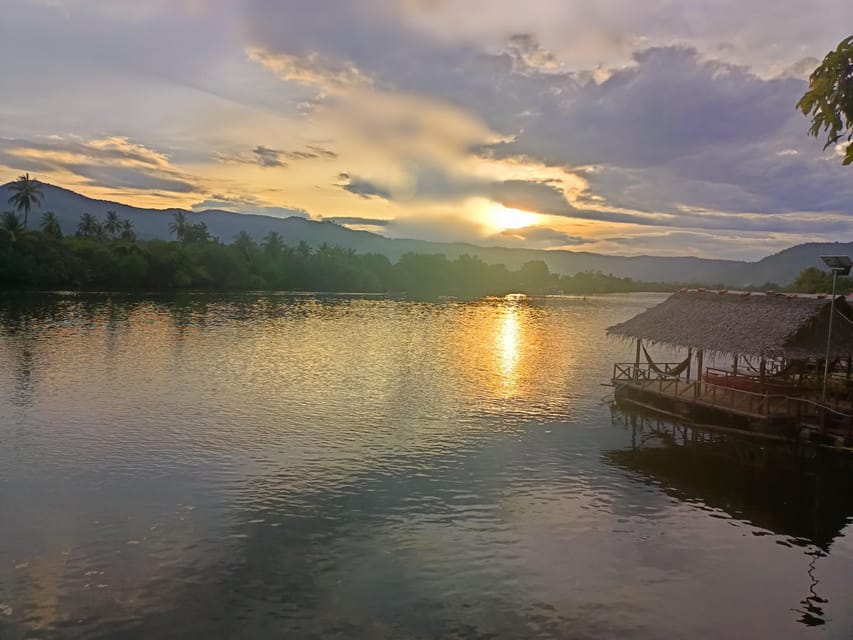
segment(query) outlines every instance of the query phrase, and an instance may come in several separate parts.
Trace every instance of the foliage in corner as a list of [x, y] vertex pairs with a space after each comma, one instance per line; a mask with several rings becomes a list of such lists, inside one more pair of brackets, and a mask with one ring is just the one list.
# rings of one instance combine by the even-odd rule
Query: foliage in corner
[[808, 90], [795, 106], [805, 115], [813, 118], [809, 133], [816, 138], [825, 132], [826, 136], [825, 149], [846, 139], [847, 145], [843, 165], [853, 164], [853, 100], [853, 35], [842, 41], [835, 50], [828, 53], [819, 67], [810, 76]]

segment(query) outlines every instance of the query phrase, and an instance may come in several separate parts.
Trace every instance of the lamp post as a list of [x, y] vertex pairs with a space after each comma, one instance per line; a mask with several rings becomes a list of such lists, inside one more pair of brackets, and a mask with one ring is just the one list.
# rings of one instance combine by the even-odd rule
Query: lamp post
[[841, 275], [845, 276], [849, 274], [853, 265], [853, 260], [846, 256], [821, 256], [821, 260], [832, 270], [833, 278], [830, 313], [826, 348], [824, 372], [822, 390], [822, 400], [826, 401], [827, 381], [829, 373], [829, 366], [831, 339], [835, 303], [837, 276]]

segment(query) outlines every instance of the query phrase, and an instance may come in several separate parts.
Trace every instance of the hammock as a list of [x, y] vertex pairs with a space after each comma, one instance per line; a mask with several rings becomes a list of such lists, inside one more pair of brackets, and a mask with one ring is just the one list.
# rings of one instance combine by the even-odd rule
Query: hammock
[[745, 356], [742, 356], [742, 361], [746, 366], [747, 368], [756, 373], [759, 373], [760, 370], [750, 363], [749, 359]]
[[[787, 362], [786, 366], [774, 373], [765, 373], [765, 379], [779, 378], [794, 373], [802, 373], [805, 369], [805, 363], [798, 360], [793, 360]], [[746, 356], [741, 356], [741, 360], [746, 366], [750, 370], [755, 373], [760, 373], [760, 369], [751, 364]]]
[[689, 356], [682, 362], [675, 367], [667, 371], [662, 370], [654, 363], [645, 346], [641, 346], [648, 364], [651, 370], [660, 375], [667, 376], [677, 377], [689, 367], [692, 358]]

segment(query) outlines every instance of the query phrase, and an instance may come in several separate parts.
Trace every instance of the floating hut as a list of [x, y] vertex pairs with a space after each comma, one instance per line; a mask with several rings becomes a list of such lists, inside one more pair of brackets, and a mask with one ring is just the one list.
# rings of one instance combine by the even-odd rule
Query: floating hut
[[[608, 335], [635, 342], [633, 362], [614, 363], [612, 379], [618, 403], [631, 404], [718, 427], [762, 432], [785, 438], [804, 438], [839, 445], [853, 444], [853, 412], [851, 379], [853, 348], [853, 310], [842, 296], [833, 301], [830, 297], [772, 293], [739, 293], [702, 290], [679, 291], [660, 304], [627, 321], [607, 328]], [[645, 347], [658, 345], [687, 352], [680, 362], [655, 362]], [[829, 345], [829, 365], [825, 361], [831, 319], [833, 336]]]

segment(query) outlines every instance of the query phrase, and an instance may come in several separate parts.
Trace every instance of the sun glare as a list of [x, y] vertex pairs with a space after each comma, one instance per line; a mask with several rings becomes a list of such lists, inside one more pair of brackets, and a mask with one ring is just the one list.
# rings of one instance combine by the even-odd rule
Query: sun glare
[[489, 214], [491, 224], [500, 230], [515, 229], [533, 225], [537, 223], [539, 218], [537, 214], [532, 213], [513, 208], [508, 208], [501, 205], [496, 205], [490, 209]]

